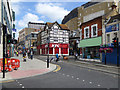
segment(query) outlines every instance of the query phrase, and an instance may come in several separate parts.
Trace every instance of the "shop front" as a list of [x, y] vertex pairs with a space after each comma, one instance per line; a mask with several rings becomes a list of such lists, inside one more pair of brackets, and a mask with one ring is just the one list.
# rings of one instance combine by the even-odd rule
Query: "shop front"
[[[60, 55], [69, 55], [69, 46], [68, 48], [69, 44], [62, 44], [58, 43], [60, 44], [56, 43], [50, 43], [49, 46], [49, 55], [54, 55], [58, 53]], [[43, 44], [45, 45], [41, 45], [42, 54], [46, 54], [44, 55], [48, 54], [48, 44]]]
[[96, 47], [91, 47], [83, 48], [83, 58], [92, 59], [100, 59], [100, 55], [99, 51], [100, 47], [98, 46], [94, 46]]
[[81, 58], [90, 59], [100, 59], [100, 52], [99, 51], [101, 43], [101, 37], [95, 37], [97, 38], [92, 38], [84, 40], [81, 40], [79, 44], [80, 51], [81, 55]]

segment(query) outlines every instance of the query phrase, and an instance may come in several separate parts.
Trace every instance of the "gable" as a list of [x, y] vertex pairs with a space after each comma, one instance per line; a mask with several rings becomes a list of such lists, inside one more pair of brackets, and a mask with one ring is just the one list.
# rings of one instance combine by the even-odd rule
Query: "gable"
[[60, 29], [60, 26], [56, 23], [54, 23], [52, 27], [54, 29]]

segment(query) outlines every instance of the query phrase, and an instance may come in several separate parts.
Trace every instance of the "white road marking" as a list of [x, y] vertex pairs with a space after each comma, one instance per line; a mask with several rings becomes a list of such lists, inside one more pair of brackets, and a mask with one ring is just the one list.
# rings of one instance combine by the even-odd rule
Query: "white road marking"
[[77, 80], [79, 79], [78, 77]]
[[70, 75], [67, 75], [68, 78]]
[[20, 85], [22, 85], [21, 83]]
[[24, 88], [24, 86], [21, 87]]
[[100, 87], [100, 85], [97, 86]]
[[91, 84], [92, 84], [92, 82], [88, 82]]
[[85, 81], [84, 79], [83, 82]]

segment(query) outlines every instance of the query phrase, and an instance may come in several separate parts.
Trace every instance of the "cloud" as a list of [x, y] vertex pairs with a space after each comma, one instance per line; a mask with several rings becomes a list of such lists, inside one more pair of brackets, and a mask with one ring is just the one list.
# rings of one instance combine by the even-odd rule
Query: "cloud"
[[12, 4], [12, 8], [15, 12], [16, 15], [20, 14], [21, 7], [20, 6], [20, 5], [13, 3]]
[[52, 21], [62, 20], [63, 19], [65, 15], [66, 15], [71, 11], [65, 10], [62, 6], [61, 8], [59, 4], [57, 7], [58, 2], [57, 4], [51, 3], [38, 3], [35, 8], [38, 14], [39, 13], [41, 15], [43, 15], [47, 17]]
[[36, 15], [31, 13], [27, 13], [27, 14], [23, 16], [22, 20], [19, 20], [18, 23], [18, 27], [21, 28], [27, 27], [28, 22], [31, 22], [29, 21], [34, 22], [44, 23], [44, 21], [38, 19], [40, 18]]

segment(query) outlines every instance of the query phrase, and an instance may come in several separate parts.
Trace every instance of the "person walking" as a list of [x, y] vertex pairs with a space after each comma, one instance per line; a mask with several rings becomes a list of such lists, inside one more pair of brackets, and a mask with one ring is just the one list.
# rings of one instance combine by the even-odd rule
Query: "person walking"
[[57, 52], [56, 57], [56, 62], [60, 61], [59, 60], [59, 57]]
[[75, 60], [77, 60], [78, 55], [79, 54], [75, 53]]
[[16, 53], [17, 57], [19, 54], [17, 50]]
[[33, 58], [33, 51], [31, 49], [31, 61]]
[[26, 53], [27, 52], [23, 51], [23, 61], [26, 62]]

